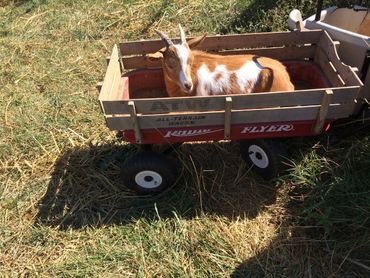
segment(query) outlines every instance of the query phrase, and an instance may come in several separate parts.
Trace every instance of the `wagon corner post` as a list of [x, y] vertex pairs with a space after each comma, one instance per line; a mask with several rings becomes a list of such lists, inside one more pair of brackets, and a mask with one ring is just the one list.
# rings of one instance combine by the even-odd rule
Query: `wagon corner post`
[[120, 80], [121, 82], [122, 71], [119, 60], [120, 61], [119, 50], [116, 44], [114, 44], [108, 64], [106, 73], [103, 81], [100, 88], [99, 99], [102, 110], [106, 112], [105, 105], [104, 107], [104, 102], [109, 100], [113, 100], [119, 88]]
[[225, 108], [224, 125], [224, 139], [230, 139], [231, 122], [232, 104], [232, 96], [231, 98], [230, 96], [225, 98]]
[[327, 89], [323, 95], [322, 101], [321, 102], [316, 120], [314, 127], [314, 134], [319, 134], [321, 133], [324, 126], [324, 125], [331, 101], [333, 95], [333, 91], [331, 89]]
[[134, 101], [130, 101], [128, 102], [128, 106], [130, 113], [130, 119], [132, 123], [132, 126], [134, 130], [135, 138], [136, 143], [141, 144], [143, 143], [143, 138], [138, 119], [135, 105]]

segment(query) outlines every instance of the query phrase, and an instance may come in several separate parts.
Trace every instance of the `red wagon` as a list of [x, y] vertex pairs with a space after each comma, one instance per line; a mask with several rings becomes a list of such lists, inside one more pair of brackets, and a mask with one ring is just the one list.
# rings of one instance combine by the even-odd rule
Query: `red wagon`
[[[285, 92], [196, 97], [169, 98], [166, 93], [161, 64], [148, 59], [147, 54], [155, 52], [162, 47], [162, 42], [157, 40], [126, 42], [114, 46], [103, 83], [100, 87], [100, 103], [109, 129], [120, 131], [128, 142], [146, 146], [156, 144], [175, 144], [192, 141], [242, 140], [242, 156], [249, 162], [253, 163], [257, 171], [267, 179], [277, 175], [279, 157], [283, 155], [283, 151], [273, 138], [308, 136], [316, 135], [327, 131], [335, 120], [347, 118], [353, 113], [359, 90], [362, 84], [352, 68], [342, 63], [337, 55], [336, 44], [325, 31], [296, 31], [284, 32], [215, 36], [207, 37], [199, 49], [226, 55], [245, 53], [276, 58], [284, 63], [296, 88], [295, 92]], [[159, 191], [174, 182], [176, 178], [175, 164], [164, 153], [157, 153], [146, 149], [129, 159], [123, 167], [124, 182], [126, 186], [145, 193]]]

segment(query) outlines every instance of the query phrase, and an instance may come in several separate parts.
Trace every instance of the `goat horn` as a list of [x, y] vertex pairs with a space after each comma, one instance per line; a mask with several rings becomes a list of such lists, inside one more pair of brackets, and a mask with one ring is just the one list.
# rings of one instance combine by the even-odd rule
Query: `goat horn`
[[159, 30], [155, 30], [156, 33], [160, 36], [162, 40], [165, 44], [167, 48], [171, 45], [173, 45], [173, 42], [169, 39], [167, 35], [166, 35], [160, 31]]
[[181, 25], [182, 24], [179, 24], [179, 28], [180, 32], [181, 43], [184, 44], [186, 42], [186, 38], [185, 33]]

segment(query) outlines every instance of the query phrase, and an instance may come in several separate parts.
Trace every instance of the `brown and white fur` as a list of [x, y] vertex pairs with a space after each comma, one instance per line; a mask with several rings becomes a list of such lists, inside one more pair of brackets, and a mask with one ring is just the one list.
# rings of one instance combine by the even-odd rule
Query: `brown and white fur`
[[159, 31], [157, 32], [165, 44], [165, 47], [155, 54], [151, 55], [149, 59], [161, 59], [164, 73], [164, 77], [167, 91], [170, 97], [189, 96], [202, 96], [232, 94], [243, 94], [263, 92], [289, 91], [293, 91], [294, 87], [286, 70], [285, 66], [278, 61], [270, 58], [251, 55], [234, 55], [226, 56], [216, 55], [193, 49], [205, 39], [205, 36], [195, 38], [187, 42], [182, 28], [179, 24], [181, 39], [180, 44], [174, 44], [166, 35]]

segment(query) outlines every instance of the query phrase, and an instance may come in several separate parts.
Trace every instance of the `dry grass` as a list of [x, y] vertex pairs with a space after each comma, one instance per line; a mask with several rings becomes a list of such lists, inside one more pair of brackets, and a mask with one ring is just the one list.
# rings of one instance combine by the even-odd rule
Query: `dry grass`
[[[122, 186], [118, 177], [119, 165], [135, 151], [134, 147], [121, 142], [106, 127], [98, 105], [95, 84], [104, 76], [105, 64], [104, 57], [109, 54], [113, 43], [127, 39], [138, 39], [155, 37], [154, 28], [159, 28], [177, 36], [177, 24], [181, 23], [190, 34], [283, 30], [287, 14], [294, 5], [294, 1], [156, 1], [106, 1], [8, 0], [0, 4], [0, 195], [0, 267], [3, 277], [133, 276], [240, 277], [282, 276], [286, 277], [365, 276], [369, 273], [370, 258], [369, 187], [370, 143], [367, 131], [328, 145], [318, 139], [293, 140], [287, 144], [293, 152], [293, 169], [290, 174], [273, 184], [266, 183], [254, 176], [240, 159], [237, 145], [227, 143], [186, 145], [181, 148], [182, 174], [175, 187], [157, 196], [137, 196]], [[312, 1], [304, 1], [304, 10], [308, 15], [313, 9]]]

